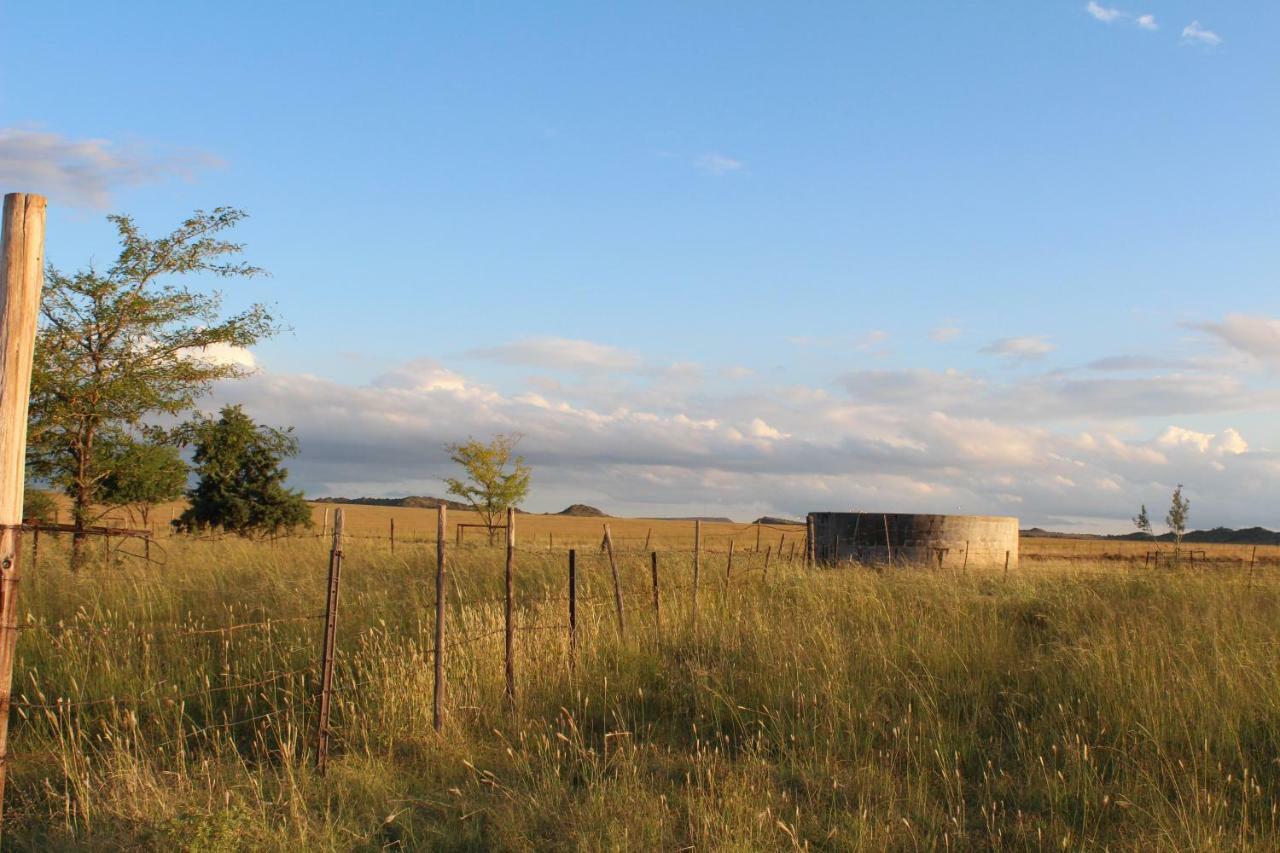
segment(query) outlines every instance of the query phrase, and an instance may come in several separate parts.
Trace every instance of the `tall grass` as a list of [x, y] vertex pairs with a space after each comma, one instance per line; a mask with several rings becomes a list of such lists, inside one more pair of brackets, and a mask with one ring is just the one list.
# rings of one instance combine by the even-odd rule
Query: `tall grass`
[[174, 541], [165, 566], [99, 565], [73, 575], [43, 541], [40, 568], [23, 579], [5, 839], [15, 849], [101, 848], [270, 849], [673, 849], [1093, 847], [1191, 849], [1280, 847], [1277, 807], [1280, 771], [1280, 587], [1267, 578], [1111, 568], [1044, 567], [1010, 576], [851, 569], [813, 571], [736, 560], [734, 580], [726, 584], [722, 557], [706, 561], [697, 628], [691, 623], [688, 558], [664, 554], [661, 644], [655, 631], [646, 559], [626, 555], [627, 636], [617, 636], [607, 565], [594, 551], [579, 553], [582, 587], [576, 666], [568, 667], [564, 554], [521, 552], [518, 563], [517, 703], [503, 702], [501, 552], [487, 549], [459, 551], [449, 573], [448, 724], [440, 736], [431, 727], [434, 584], [429, 550], [354, 542], [342, 578], [333, 756], [326, 779], [314, 775], [311, 756], [326, 564], [324, 544]]

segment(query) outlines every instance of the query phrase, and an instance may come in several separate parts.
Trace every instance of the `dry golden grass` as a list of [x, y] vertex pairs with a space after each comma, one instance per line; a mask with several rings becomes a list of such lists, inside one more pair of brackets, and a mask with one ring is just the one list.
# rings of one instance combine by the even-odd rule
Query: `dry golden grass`
[[164, 543], [165, 565], [125, 561], [67, 571], [65, 536], [43, 541], [39, 569], [23, 573], [5, 843], [14, 849], [357, 850], [591, 850], [954, 849], [1275, 850], [1280, 841], [1280, 573], [1147, 571], [1124, 562], [1030, 560], [1015, 572], [812, 570], [746, 555], [729, 581], [721, 558], [703, 564], [699, 628], [693, 628], [688, 548], [663, 552], [661, 644], [653, 615], [647, 560], [629, 552], [619, 561], [628, 612], [626, 638], [615, 627], [609, 567], [594, 547], [579, 556], [580, 630], [575, 669], [568, 666], [564, 552], [524, 547], [516, 559], [516, 706], [502, 696], [502, 548], [453, 548], [448, 588], [447, 725], [441, 736], [430, 728], [434, 590], [430, 545], [391, 548], [380, 538], [349, 541], [340, 597], [333, 759], [326, 779], [315, 775], [312, 752], [327, 543], [318, 537], [274, 542], [176, 537]]

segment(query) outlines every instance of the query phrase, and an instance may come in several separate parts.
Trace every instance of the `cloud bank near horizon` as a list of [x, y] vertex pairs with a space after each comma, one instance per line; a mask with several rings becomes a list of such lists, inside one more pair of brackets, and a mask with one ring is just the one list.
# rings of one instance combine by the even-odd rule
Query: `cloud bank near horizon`
[[[442, 492], [441, 477], [451, 472], [444, 445], [467, 437], [520, 432], [523, 452], [536, 469], [530, 509], [551, 512], [573, 502], [588, 502], [620, 515], [798, 515], [817, 509], [1013, 514], [1030, 524], [1121, 529], [1140, 503], [1161, 507], [1176, 483], [1186, 483], [1196, 506], [1195, 524], [1267, 524], [1266, 508], [1280, 503], [1280, 454], [1260, 447], [1241, 423], [1280, 406], [1280, 392], [1221, 362], [1110, 356], [1078, 368], [1022, 373], [919, 369], [853, 369], [834, 377], [829, 387], [742, 382], [719, 387], [694, 365], [650, 366], [607, 344], [547, 338], [475, 350], [473, 358], [571, 371], [564, 381], [544, 375], [527, 379], [521, 388], [499, 389], [433, 360], [409, 361], [361, 386], [264, 370], [248, 380], [218, 388], [218, 400], [244, 402], [255, 419], [297, 428], [303, 451], [292, 463], [293, 481], [308, 493], [383, 496]], [[1260, 357], [1270, 355], [1267, 319], [1233, 315], [1220, 324], [1201, 324], [1202, 334]]]

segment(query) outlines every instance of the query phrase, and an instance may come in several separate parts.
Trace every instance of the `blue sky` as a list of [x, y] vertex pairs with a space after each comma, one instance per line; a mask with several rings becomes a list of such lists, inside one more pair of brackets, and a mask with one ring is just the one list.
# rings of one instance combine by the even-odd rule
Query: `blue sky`
[[777, 4], [495, 4], [443, 9], [420, 4], [104, 4], [48, 2], [0, 11], [6, 32], [43, 35], [12, 40], [0, 61], [0, 176], [6, 186], [50, 195], [48, 258], [63, 268], [112, 255], [105, 212], [130, 212], [148, 229], [165, 230], [191, 209], [232, 203], [253, 216], [238, 235], [273, 277], [228, 290], [229, 305], [260, 299], [276, 304], [294, 331], [255, 348], [256, 378], [218, 391], [217, 400], [245, 400], [260, 419], [297, 425], [304, 450], [292, 470], [308, 494], [440, 492], [443, 442], [475, 434], [518, 430], [537, 469], [532, 509], [586, 500], [620, 513], [748, 515], [842, 508], [1006, 512], [1058, 527], [1117, 528], [1141, 501], [1162, 507], [1173, 484], [1187, 482], [1196, 523], [1279, 524], [1275, 367], [1280, 366], [1280, 155], [1279, 5], [1198, 3]]

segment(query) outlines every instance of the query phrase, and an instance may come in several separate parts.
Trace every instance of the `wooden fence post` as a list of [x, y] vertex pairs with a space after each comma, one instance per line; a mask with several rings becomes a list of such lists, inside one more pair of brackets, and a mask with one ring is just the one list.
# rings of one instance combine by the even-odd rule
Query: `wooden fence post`
[[395, 535], [395, 521], [393, 517], [389, 519], [389, 528], [390, 550], [392, 555], [394, 555], [396, 542]]
[[760, 550], [761, 542], [761, 525], [758, 521], [755, 526], [756, 526], [756, 540], [755, 551], [757, 554]]
[[445, 598], [446, 550], [446, 535], [447, 523], [446, 508], [442, 503], [438, 508], [437, 531], [436, 613], [435, 632], [434, 681], [433, 708], [433, 726], [437, 732], [441, 731], [443, 723], [443, 706], [445, 686], [444, 679]]
[[763, 565], [762, 579], [767, 578], [767, 573], [769, 566], [772, 549], [772, 545], [766, 547], [766, 550]]
[[695, 520], [695, 537], [693, 559], [692, 611], [692, 619], [695, 631], [697, 630], [699, 613], [698, 608], [698, 600], [700, 580], [701, 529], [701, 520]]
[[644, 550], [648, 551], [650, 548], [650, 543], [652, 531], [651, 527], [647, 529], [646, 537], [644, 546]]
[[515, 533], [514, 529], [515, 509], [510, 507], [507, 511], [505, 582], [505, 660], [506, 694], [508, 702], [513, 706], [515, 702], [514, 645], [514, 613], [513, 606], [514, 590], [513, 581], [515, 554]]
[[608, 557], [611, 569], [613, 584], [618, 629], [620, 638], [625, 638], [625, 631], [623, 605], [623, 601], [619, 574], [612, 542], [609, 526], [605, 523], [603, 541]]
[[816, 550], [814, 518], [812, 514], [806, 515], [806, 535], [804, 553], [806, 569], [813, 569], [816, 559], [815, 550]]
[[1010, 561], [1010, 550], [1006, 550], [1006, 553], [1004, 569], [1004, 577], [1007, 581]]
[[332, 684], [335, 659], [338, 596], [341, 566], [343, 558], [343, 511], [339, 508], [334, 515], [333, 538], [329, 561], [328, 584], [322, 652], [319, 715], [317, 734], [317, 773], [323, 777], [327, 769], [329, 745]]
[[893, 553], [888, 522], [887, 519], [887, 513], [882, 515], [885, 533], [887, 552], [888, 550], [888, 563], [891, 567], [893, 564]]
[[1253, 546], [1249, 564], [1248, 587], [1251, 589], [1254, 572], [1254, 566], [1256, 557], [1257, 545]]
[[0, 818], [8, 759], [7, 741], [14, 652], [17, 635], [17, 593], [20, 575], [21, 530], [29, 397], [36, 327], [43, 281], [43, 260], [46, 201], [42, 196], [14, 192], [4, 196], [0, 245]]
[[330, 508], [325, 506], [322, 524], [322, 532], [321, 537], [328, 536], [329, 526]]
[[570, 671], [574, 671], [576, 660], [576, 647], [577, 643], [576, 622], [576, 549], [568, 549], [568, 600], [569, 622], [569, 663]]
[[655, 622], [655, 636], [657, 645], [661, 648], [661, 620], [659, 586], [658, 555], [656, 551], [651, 551], [651, 558], [652, 588]]
[[733, 564], [734, 546], [734, 542], [732, 538], [730, 538], [728, 549], [726, 569], [726, 585], [731, 581], [731, 575]]
[[967, 571], [967, 565], [969, 554], [969, 542], [970, 541], [966, 540], [965, 545], [965, 549], [963, 562], [962, 567], [962, 572]]

